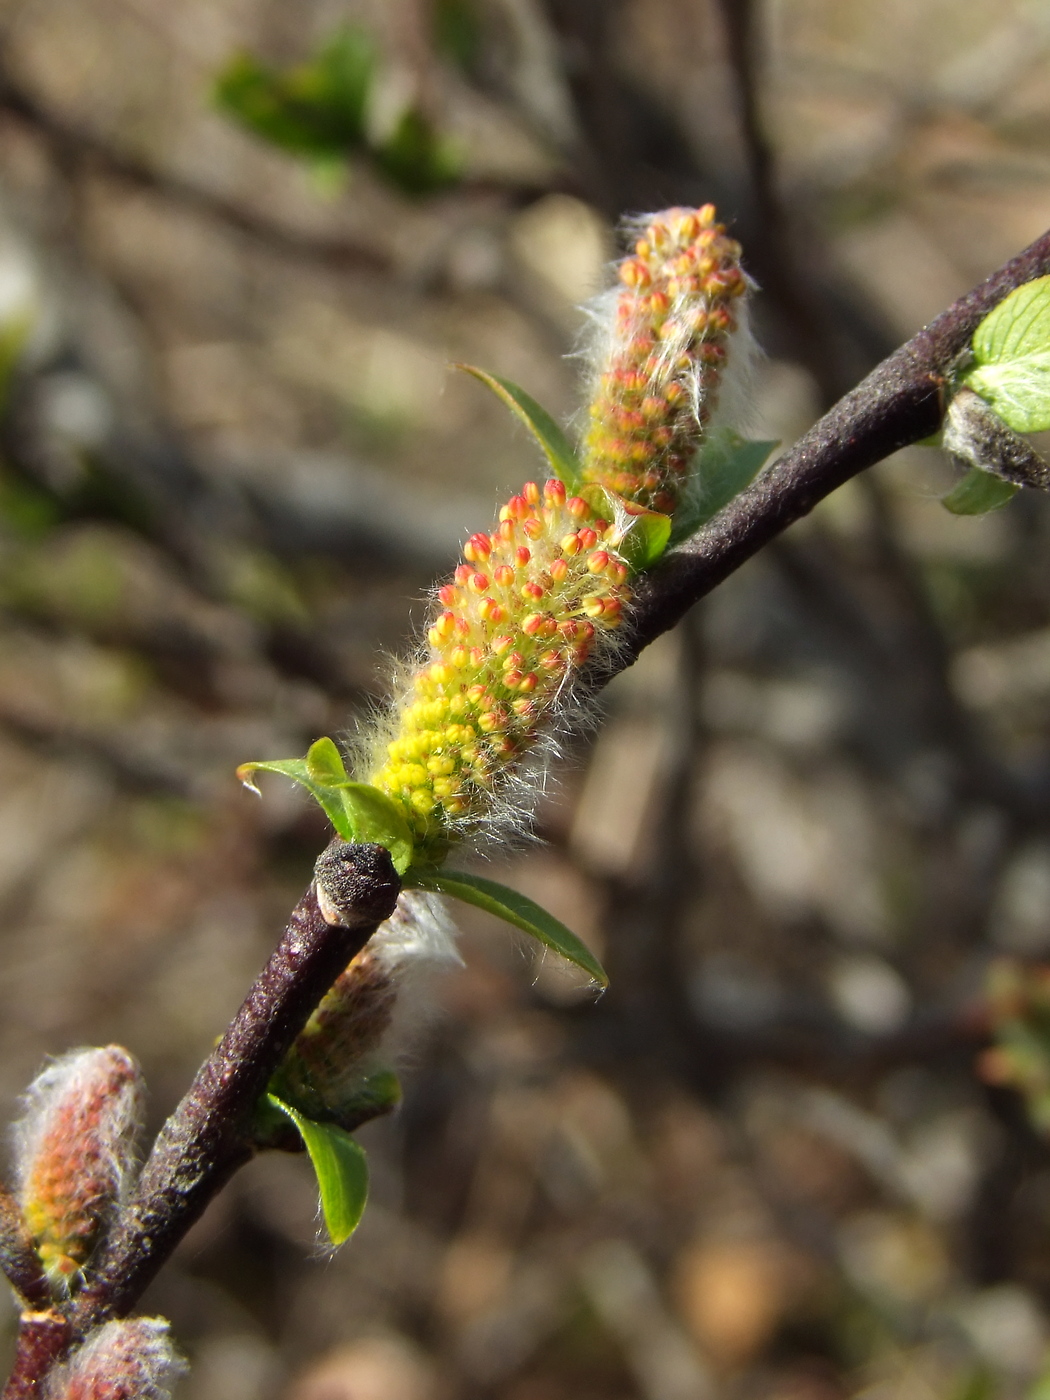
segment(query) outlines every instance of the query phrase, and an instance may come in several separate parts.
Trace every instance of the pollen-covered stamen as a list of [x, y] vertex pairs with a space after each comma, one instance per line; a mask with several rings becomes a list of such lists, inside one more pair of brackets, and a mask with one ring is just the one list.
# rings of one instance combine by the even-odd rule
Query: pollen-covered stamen
[[654, 217], [618, 272], [623, 288], [616, 305], [604, 364], [599, 368], [584, 445], [584, 478], [651, 509], [672, 512], [687, 478], [690, 458], [715, 401], [729, 336], [737, 327], [736, 304], [749, 285], [739, 264], [740, 247], [717, 222], [714, 207], [708, 205], [696, 210], [674, 209]]

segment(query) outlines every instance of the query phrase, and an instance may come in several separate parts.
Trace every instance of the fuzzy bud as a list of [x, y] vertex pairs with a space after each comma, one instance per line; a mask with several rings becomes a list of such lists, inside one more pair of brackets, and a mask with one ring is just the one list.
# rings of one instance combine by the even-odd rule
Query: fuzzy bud
[[632, 254], [619, 265], [621, 287], [600, 353], [583, 450], [585, 479], [649, 509], [671, 514], [688, 479], [690, 459], [714, 407], [729, 337], [738, 328], [739, 308], [749, 285], [740, 265], [740, 247], [718, 222], [712, 205], [693, 210], [676, 208], [648, 218]]
[[26, 1225], [53, 1288], [64, 1292], [86, 1261], [115, 1204], [123, 1197], [133, 1167], [135, 1137], [142, 1115], [144, 1087], [140, 1069], [128, 1052], [119, 1046], [72, 1051], [48, 1065], [32, 1084], [24, 1100], [25, 1111], [15, 1127], [16, 1159], [16, 1194]]
[[187, 1367], [174, 1350], [169, 1337], [169, 1324], [159, 1317], [109, 1321], [89, 1334], [84, 1343], [74, 1351], [69, 1360], [51, 1373], [45, 1389], [45, 1400], [168, 1400], [175, 1382]]
[[[275, 1092], [307, 1116], [338, 1121], [348, 1128], [356, 1125], [363, 1085], [395, 1056], [401, 1022], [408, 1026], [419, 1022], [419, 1007], [413, 1004], [413, 993], [433, 968], [459, 961], [455, 948], [455, 931], [438, 896], [403, 890], [394, 913], [379, 928], [326, 995], [289, 1052], [274, 1081]], [[382, 1107], [394, 1106], [389, 1100]]]

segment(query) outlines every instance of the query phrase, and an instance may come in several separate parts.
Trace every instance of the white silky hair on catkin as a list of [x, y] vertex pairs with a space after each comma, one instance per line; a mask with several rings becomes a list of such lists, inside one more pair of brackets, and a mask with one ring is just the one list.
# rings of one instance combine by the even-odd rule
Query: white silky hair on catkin
[[141, 1072], [135, 1059], [120, 1046], [76, 1048], [50, 1061], [31, 1084], [22, 1099], [23, 1112], [12, 1126], [16, 1194], [23, 1205], [28, 1184], [46, 1136], [54, 1124], [55, 1114], [67, 1103], [93, 1090], [100, 1077], [119, 1068], [124, 1077], [100, 1126], [102, 1140], [96, 1146], [109, 1175], [114, 1203], [125, 1200], [137, 1165], [134, 1140], [144, 1118], [145, 1090]]
[[175, 1383], [188, 1369], [187, 1363], [176, 1352], [171, 1342], [169, 1324], [162, 1317], [110, 1321], [95, 1329], [63, 1365], [54, 1368], [45, 1386], [45, 1400], [169, 1400]]
[[390, 1023], [378, 1048], [377, 1061], [402, 1063], [411, 1050], [411, 1043], [437, 1011], [432, 989], [435, 976], [463, 963], [456, 944], [458, 931], [441, 895], [406, 889], [400, 895], [395, 913], [372, 936], [367, 947], [390, 973], [397, 991]]

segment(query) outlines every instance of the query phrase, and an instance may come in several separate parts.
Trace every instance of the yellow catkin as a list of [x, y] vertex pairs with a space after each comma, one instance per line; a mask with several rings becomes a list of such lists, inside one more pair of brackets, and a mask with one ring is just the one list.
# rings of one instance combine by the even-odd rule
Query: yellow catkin
[[628, 595], [628, 565], [615, 549], [616, 529], [583, 499], [569, 496], [562, 482], [550, 479], [543, 486], [530, 482], [502, 508], [495, 531], [470, 537], [452, 581], [437, 591], [439, 608], [428, 631], [429, 651], [397, 716], [397, 731], [381, 764], [368, 780], [400, 804], [422, 843], [445, 837], [449, 829], [485, 815], [498, 781], [527, 750], [572, 670], [587, 657], [598, 634], [618, 627]]

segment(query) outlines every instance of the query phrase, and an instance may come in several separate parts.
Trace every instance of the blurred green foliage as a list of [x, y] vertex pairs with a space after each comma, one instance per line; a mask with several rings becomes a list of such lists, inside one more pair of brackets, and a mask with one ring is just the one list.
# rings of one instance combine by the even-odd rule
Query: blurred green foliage
[[355, 27], [345, 26], [328, 38], [308, 61], [283, 69], [274, 68], [243, 52], [234, 57], [216, 79], [215, 96], [220, 109], [255, 135], [322, 168], [355, 156], [366, 159], [388, 182], [406, 194], [417, 197], [431, 194], [457, 181], [461, 163], [454, 147], [416, 106], [406, 106], [389, 131], [378, 137], [370, 128], [370, 114], [380, 60], [370, 35]]
[[435, 0], [433, 11], [433, 34], [435, 46], [439, 53], [458, 68], [469, 73], [475, 68], [481, 50], [483, 37], [481, 21], [475, 4], [470, 0]]

